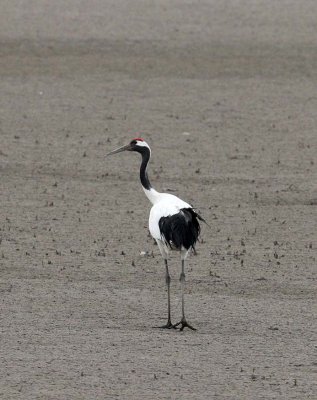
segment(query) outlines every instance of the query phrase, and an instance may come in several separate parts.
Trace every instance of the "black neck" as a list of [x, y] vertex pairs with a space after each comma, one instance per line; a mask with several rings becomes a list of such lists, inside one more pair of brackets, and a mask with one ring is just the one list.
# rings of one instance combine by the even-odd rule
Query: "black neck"
[[150, 151], [147, 147], [143, 147], [136, 150], [141, 154], [142, 158], [142, 162], [140, 168], [140, 177], [141, 183], [144, 188], [148, 190], [150, 190], [152, 186], [151, 185], [146, 171], [148, 163], [150, 159]]

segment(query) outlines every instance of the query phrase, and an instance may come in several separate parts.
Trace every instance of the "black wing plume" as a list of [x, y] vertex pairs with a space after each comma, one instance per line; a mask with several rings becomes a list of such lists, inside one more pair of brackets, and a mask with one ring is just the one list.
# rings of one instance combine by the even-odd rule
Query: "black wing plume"
[[180, 249], [183, 247], [186, 249], [194, 248], [199, 236], [200, 232], [200, 227], [199, 220], [205, 222], [203, 218], [191, 208], [182, 208], [179, 213], [173, 215], [160, 218], [159, 223], [159, 227], [161, 234], [162, 239], [173, 249]]

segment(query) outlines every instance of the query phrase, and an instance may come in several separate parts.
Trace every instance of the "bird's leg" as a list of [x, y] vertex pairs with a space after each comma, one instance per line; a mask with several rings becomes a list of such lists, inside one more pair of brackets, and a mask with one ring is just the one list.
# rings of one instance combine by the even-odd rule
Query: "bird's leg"
[[171, 278], [169, 273], [167, 260], [165, 258], [166, 275], [166, 281], [168, 296], [168, 325], [171, 324], [171, 313], [170, 296], [170, 286]]
[[165, 263], [166, 270], [166, 274], [165, 276], [167, 288], [168, 298], [168, 319], [166, 324], [160, 327], [163, 328], [170, 329], [176, 327], [172, 324], [171, 319], [171, 315], [170, 296], [170, 282], [171, 280], [168, 267], [167, 259], [164, 259]]
[[182, 317], [181, 321], [174, 325], [175, 328], [179, 326], [180, 326], [180, 331], [183, 331], [184, 328], [187, 327], [190, 329], [195, 330], [197, 329], [195, 328], [188, 323], [185, 317], [184, 297], [185, 283], [185, 261], [186, 260], [182, 259], [182, 270], [180, 276], [181, 287], [182, 305]]

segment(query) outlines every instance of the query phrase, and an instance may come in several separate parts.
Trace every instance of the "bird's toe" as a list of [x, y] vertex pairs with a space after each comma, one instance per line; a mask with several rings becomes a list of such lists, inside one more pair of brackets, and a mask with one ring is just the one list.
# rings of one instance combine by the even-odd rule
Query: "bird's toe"
[[172, 321], [168, 321], [167, 323], [161, 326], [160, 326], [156, 328], [165, 329], [176, 329], [176, 326], [175, 325], [170, 322]]
[[196, 331], [197, 329], [195, 328], [187, 322], [185, 318], [184, 317], [181, 321], [174, 325], [174, 328], [178, 328], [179, 326], [180, 331], [183, 331], [185, 327], [186, 327], [192, 330]]

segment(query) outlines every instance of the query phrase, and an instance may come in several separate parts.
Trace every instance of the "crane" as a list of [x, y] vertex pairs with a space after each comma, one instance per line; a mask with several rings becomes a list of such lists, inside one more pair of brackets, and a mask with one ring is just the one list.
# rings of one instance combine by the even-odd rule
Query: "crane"
[[[126, 151], [131, 151], [139, 153], [142, 158], [140, 169], [140, 179], [145, 194], [153, 205], [150, 212], [149, 221], [149, 229], [152, 236], [157, 243], [165, 264], [165, 279], [167, 288], [168, 302], [168, 310], [167, 323], [160, 328], [170, 329], [179, 327], [181, 331], [186, 327], [193, 330], [197, 329], [188, 323], [185, 316], [184, 294], [185, 286], [185, 260], [197, 241], [200, 233], [200, 227], [199, 220], [206, 222], [194, 209], [191, 205], [185, 202], [176, 196], [168, 193], [162, 193], [158, 192], [151, 186], [147, 172], [147, 168], [151, 155], [151, 150], [149, 145], [141, 138], [134, 138], [129, 144], [114, 150], [107, 154], [107, 156]], [[179, 323], [173, 324], [171, 320], [170, 287], [171, 279], [168, 266], [168, 258], [170, 250], [179, 250], [181, 258], [181, 271], [180, 275], [182, 307], [182, 317]]]

